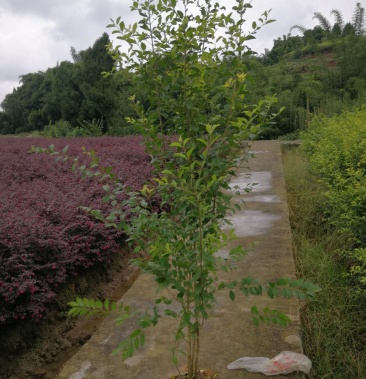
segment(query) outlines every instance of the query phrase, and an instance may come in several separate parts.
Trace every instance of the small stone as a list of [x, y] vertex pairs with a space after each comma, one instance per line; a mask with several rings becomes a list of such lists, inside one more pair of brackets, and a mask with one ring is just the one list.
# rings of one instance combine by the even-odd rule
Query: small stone
[[285, 338], [285, 342], [292, 345], [301, 345], [301, 340], [299, 336], [297, 335], [290, 335]]

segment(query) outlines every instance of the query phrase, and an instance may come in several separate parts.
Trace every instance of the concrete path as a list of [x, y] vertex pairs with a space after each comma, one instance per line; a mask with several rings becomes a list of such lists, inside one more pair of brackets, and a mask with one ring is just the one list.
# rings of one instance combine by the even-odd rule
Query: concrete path
[[[288, 209], [281, 160], [280, 143], [273, 141], [256, 141], [251, 148], [255, 156], [249, 163], [251, 178], [247, 178], [248, 169], [241, 170], [233, 185], [244, 187], [248, 181], [257, 183], [252, 192], [243, 196], [247, 204], [232, 218], [238, 239], [233, 243], [248, 247], [254, 243], [254, 248], [238, 265], [238, 269], [220, 277], [240, 280], [242, 277], [251, 276], [263, 281], [274, 280], [281, 277], [295, 277]], [[266, 297], [250, 297], [246, 298], [238, 293], [235, 302], [230, 301], [227, 292], [217, 293], [217, 303], [210, 318], [203, 328], [201, 342], [201, 367], [211, 368], [220, 374], [220, 379], [265, 378], [262, 374], [248, 372], [244, 370], [226, 370], [227, 365], [240, 357], [253, 356], [273, 357], [284, 350], [302, 352], [301, 341], [299, 337], [299, 303], [295, 300], [276, 299], [272, 301]], [[175, 322], [167, 318], [161, 320], [158, 325], [147, 331], [145, 347], [133, 357], [122, 363], [120, 356], [110, 356], [111, 352], [118, 344], [133, 328], [130, 321], [121, 327], [115, 328], [113, 319], [104, 321], [98, 330], [76, 355], [67, 362], [56, 379], [167, 379], [176, 373], [171, 358], [170, 348], [174, 346]], [[140, 310], [152, 309], [156, 295], [155, 284], [151, 278], [143, 273], [120, 301]], [[285, 312], [294, 322], [288, 327], [283, 327], [262, 325], [258, 327], [253, 326], [250, 310], [254, 304], [261, 310], [267, 306]], [[302, 374], [291, 374], [286, 376], [276, 376], [290, 379], [303, 378]], [[181, 364], [185, 363], [185, 357], [181, 357]], [[228, 253], [221, 250], [220, 254], [224, 255]]]

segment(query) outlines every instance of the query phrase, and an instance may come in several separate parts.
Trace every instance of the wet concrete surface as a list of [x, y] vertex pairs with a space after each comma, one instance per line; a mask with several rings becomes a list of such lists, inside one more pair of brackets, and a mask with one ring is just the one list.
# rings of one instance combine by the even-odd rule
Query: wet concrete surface
[[[251, 148], [254, 158], [249, 161], [249, 167], [242, 170], [231, 184], [242, 190], [240, 195], [236, 196], [235, 201], [245, 200], [245, 205], [231, 219], [238, 238], [225, 249], [220, 250], [216, 255], [227, 258], [230, 247], [241, 245], [248, 249], [248, 254], [237, 265], [237, 269], [228, 273], [219, 274], [221, 280], [231, 280], [251, 276], [264, 282], [282, 277], [295, 277], [289, 219], [281, 160], [280, 143], [273, 141], [256, 141]], [[271, 358], [284, 350], [302, 352], [301, 341], [299, 335], [299, 304], [297, 300], [279, 299], [272, 300], [266, 297], [245, 297], [237, 293], [236, 301], [232, 302], [226, 292], [217, 292], [217, 301], [201, 333], [201, 343], [200, 366], [210, 368], [219, 373], [221, 379], [258, 379], [266, 377], [258, 373], [250, 373], [244, 370], [227, 370], [227, 365], [237, 359], [246, 356]], [[118, 343], [134, 329], [133, 320], [129, 320], [122, 327], [116, 328], [113, 320], [105, 320], [90, 340], [65, 365], [56, 379], [167, 379], [177, 373], [172, 362], [171, 348], [174, 347], [174, 338], [177, 322], [168, 318], [162, 318], [156, 326], [147, 330], [145, 346], [131, 358], [124, 362], [120, 357], [111, 355]], [[152, 309], [156, 295], [156, 287], [151, 277], [143, 273], [122, 298], [122, 302], [142, 311]], [[267, 307], [285, 312], [293, 323], [287, 327], [268, 325], [254, 326], [250, 310], [253, 305], [260, 309]], [[275, 376], [290, 379], [303, 378], [302, 374], [295, 373], [284, 376]], [[249, 194], [243, 191], [250, 183], [257, 183]], [[186, 359], [182, 356], [179, 363], [184, 364]]]

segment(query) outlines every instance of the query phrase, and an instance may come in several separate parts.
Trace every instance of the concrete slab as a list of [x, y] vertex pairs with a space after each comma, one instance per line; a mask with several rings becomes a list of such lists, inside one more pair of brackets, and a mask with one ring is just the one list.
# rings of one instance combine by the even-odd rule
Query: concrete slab
[[[233, 242], [234, 246], [241, 245], [245, 247], [256, 245], [237, 266], [236, 270], [227, 274], [220, 274], [221, 278], [240, 279], [246, 276], [251, 276], [264, 281], [272, 280], [282, 277], [295, 277], [288, 209], [281, 160], [280, 143], [273, 141], [256, 141], [251, 148], [255, 158], [249, 162], [251, 175], [248, 179], [248, 170], [243, 169], [232, 184], [244, 188], [253, 181], [258, 183], [250, 194], [241, 194], [235, 201], [244, 200], [247, 204], [232, 217], [238, 239]], [[226, 293], [218, 293], [215, 307], [201, 334], [201, 367], [211, 368], [220, 374], [221, 379], [264, 378], [262, 374], [248, 372], [244, 370], [226, 370], [227, 365], [240, 357], [253, 356], [273, 357], [283, 350], [302, 352], [301, 340], [299, 334], [299, 301], [279, 299], [271, 300], [266, 297], [250, 297], [246, 298], [238, 293], [236, 299], [233, 303]], [[132, 319], [121, 327], [116, 328], [113, 320], [105, 320], [90, 340], [63, 367], [56, 379], [167, 379], [177, 372], [171, 360], [171, 349], [174, 345], [174, 334], [177, 325], [175, 321], [164, 317], [157, 326], [148, 330], [146, 334], [146, 345], [135, 356], [122, 363], [120, 356], [112, 356], [111, 352], [134, 327]], [[120, 301], [142, 311], [152, 309], [156, 294], [156, 287], [151, 277], [142, 274]], [[289, 327], [267, 326], [254, 327], [250, 311], [254, 304], [260, 309], [267, 306], [285, 312], [293, 322]], [[275, 377], [291, 379], [303, 378], [302, 373]], [[223, 250], [218, 253], [222, 257], [227, 257], [227, 251]], [[183, 356], [180, 363], [186, 363]]]

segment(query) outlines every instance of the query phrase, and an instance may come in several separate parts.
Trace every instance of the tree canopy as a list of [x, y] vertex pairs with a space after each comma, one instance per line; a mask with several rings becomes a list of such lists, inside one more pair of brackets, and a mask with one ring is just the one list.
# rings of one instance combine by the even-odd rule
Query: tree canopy
[[[83, 121], [92, 122], [93, 119], [99, 120], [103, 119], [104, 132], [108, 131], [119, 112], [120, 106], [128, 116], [129, 110], [126, 110], [127, 94], [124, 99], [120, 99], [120, 83], [110, 78], [103, 78], [102, 72], [111, 71], [114, 66], [114, 60], [105, 48], [110, 42], [109, 34], [105, 33], [96, 40], [92, 47], [78, 52], [71, 46], [71, 55], [73, 62], [65, 61], [58, 63], [56, 67], [34, 73], [30, 73], [20, 76], [19, 87], [13, 90], [13, 92], [7, 95], [1, 105], [3, 110], [0, 114], [0, 133], [8, 134], [41, 130], [48, 124], [53, 124], [61, 120], [67, 120], [72, 127], [77, 127]], [[127, 80], [123, 86], [132, 84]]]

